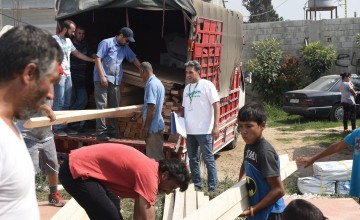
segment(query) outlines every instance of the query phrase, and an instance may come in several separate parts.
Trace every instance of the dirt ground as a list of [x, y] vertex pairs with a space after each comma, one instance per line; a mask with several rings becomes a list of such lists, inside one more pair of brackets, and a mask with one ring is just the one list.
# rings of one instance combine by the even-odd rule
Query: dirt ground
[[[315, 142], [305, 138], [309, 137], [315, 137], [325, 133], [338, 133], [342, 132], [342, 127], [333, 128], [319, 131], [315, 130], [295, 131], [294, 132], [288, 131], [284, 132], [274, 128], [267, 127], [264, 131], [263, 135], [274, 147], [279, 155], [288, 153], [290, 160], [293, 160], [300, 156], [310, 156], [320, 152], [326, 148], [314, 144]], [[224, 149], [215, 155], [219, 181], [226, 178], [237, 180], [240, 168], [243, 158], [243, 150], [245, 144], [240, 135], [239, 136], [238, 144], [235, 149], [229, 150]], [[319, 161], [331, 161], [352, 159], [352, 153], [351, 148], [340, 153], [327, 157]], [[312, 167], [304, 169], [305, 168], [299, 166], [297, 174], [300, 176], [310, 176], [313, 174]]]

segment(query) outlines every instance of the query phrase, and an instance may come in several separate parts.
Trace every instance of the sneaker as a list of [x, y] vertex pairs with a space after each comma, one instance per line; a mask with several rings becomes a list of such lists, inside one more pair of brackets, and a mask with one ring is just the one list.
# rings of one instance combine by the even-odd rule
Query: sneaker
[[49, 202], [49, 204], [57, 207], [63, 207], [66, 203], [62, 198], [58, 191], [57, 191], [54, 193], [49, 194], [48, 198]]
[[100, 134], [102, 135], [97, 135], [96, 138], [97, 140], [106, 141], [110, 139], [110, 137], [106, 134]]
[[64, 131], [69, 135], [77, 135], [78, 133], [78, 132], [74, 130], [69, 128], [65, 128]]
[[61, 137], [67, 136], [67, 133], [65, 131], [61, 130], [55, 130], [54, 133], [55, 136], [63, 136]]

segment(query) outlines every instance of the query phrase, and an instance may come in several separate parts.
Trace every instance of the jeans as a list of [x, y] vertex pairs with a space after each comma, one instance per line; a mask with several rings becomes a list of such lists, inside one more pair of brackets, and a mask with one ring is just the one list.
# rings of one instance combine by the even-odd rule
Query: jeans
[[[100, 81], [95, 81], [94, 83], [94, 87], [95, 101], [97, 109], [113, 108], [118, 107], [119, 107], [120, 99], [120, 87], [111, 83], [108, 83], [108, 87], [106, 88], [102, 86]], [[118, 119], [116, 118], [112, 118], [108, 120], [108, 128], [106, 125], [105, 118], [100, 118], [102, 119], [96, 119], [96, 134], [97, 136], [108, 133], [109, 134], [118, 134]]]
[[354, 104], [342, 103], [344, 113], [343, 116], [343, 124], [344, 130], [347, 130], [348, 128], [348, 122], [349, 118], [351, 120], [352, 130], [355, 130], [356, 128], [356, 105]]
[[[72, 85], [71, 75], [66, 75], [62, 74], [59, 84], [54, 86], [54, 103], [53, 110], [56, 111], [69, 110], [71, 105]], [[64, 129], [68, 125], [54, 125], [54, 130]]]
[[70, 108], [72, 110], [82, 110], [86, 108], [88, 100], [88, 97], [86, 87], [85, 79], [72, 78], [73, 88], [73, 99], [72, 104]]
[[208, 191], [214, 191], [217, 185], [217, 174], [216, 165], [213, 153], [213, 143], [211, 134], [205, 134], [203, 135], [187, 135], [186, 144], [189, 158], [190, 168], [192, 175], [192, 180], [195, 186], [199, 188], [203, 188], [203, 185], [200, 173], [200, 164], [199, 160], [200, 156], [200, 151], [207, 167], [208, 181]]
[[81, 178], [73, 179], [72, 175], [69, 168], [69, 161], [70, 160], [66, 159], [61, 166], [59, 172], [59, 179], [66, 190], [78, 203], [82, 207], [83, 207], [90, 219], [95, 220], [123, 220], [122, 216], [120, 212], [120, 199], [113, 192], [109, 190], [103, 185], [95, 179], [90, 178], [83, 180]]
[[[86, 108], [88, 101], [88, 97], [86, 87], [85, 79], [72, 77], [73, 88], [72, 92], [72, 104], [70, 107], [71, 110], [82, 110]], [[68, 125], [71, 127], [78, 127], [82, 124], [85, 124], [82, 122], [75, 122]]]

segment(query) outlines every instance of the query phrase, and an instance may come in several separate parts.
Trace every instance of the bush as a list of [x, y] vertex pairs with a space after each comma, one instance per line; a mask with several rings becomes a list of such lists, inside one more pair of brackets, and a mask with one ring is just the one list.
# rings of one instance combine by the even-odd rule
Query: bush
[[300, 68], [299, 59], [293, 56], [289, 55], [286, 56], [284, 64], [281, 63], [284, 59], [282, 50], [280, 48], [280, 43], [275, 39], [265, 39], [267, 40], [257, 41], [252, 43], [252, 47], [255, 51], [255, 58], [248, 61], [247, 66], [247, 70], [253, 72], [253, 89], [259, 93], [262, 97], [266, 98], [265, 102], [269, 104], [280, 105], [282, 102], [284, 92], [291, 90], [297, 89], [303, 85], [302, 80], [302, 75]]
[[324, 46], [318, 41], [317, 42], [311, 43], [300, 48], [300, 50], [302, 53], [302, 61], [305, 67], [306, 67], [310, 70], [307, 74], [307, 76], [311, 78], [313, 81], [319, 78], [325, 71], [330, 69], [335, 61], [336, 61], [336, 52], [333, 47], [332, 45]]
[[300, 68], [300, 59], [291, 55], [287, 55], [284, 63], [280, 71], [279, 81], [279, 85], [282, 92], [298, 89], [303, 87], [304, 82], [303, 81], [303, 75]]
[[356, 39], [355, 40], [356, 44], [360, 47], [360, 33], [356, 35]]

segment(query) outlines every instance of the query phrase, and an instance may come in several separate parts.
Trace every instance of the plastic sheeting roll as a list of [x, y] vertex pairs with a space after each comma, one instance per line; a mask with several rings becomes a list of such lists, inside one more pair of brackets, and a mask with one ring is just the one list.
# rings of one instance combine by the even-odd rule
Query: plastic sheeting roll
[[313, 165], [314, 176], [319, 179], [324, 180], [342, 181], [346, 181], [350, 180], [351, 176], [352, 166], [352, 160], [343, 160], [341, 161], [317, 162], [315, 163]]
[[308, 193], [315, 194], [328, 194], [326, 195], [334, 194], [335, 192], [335, 181], [333, 181], [321, 180], [314, 177], [301, 177], [303, 178], [298, 178], [297, 184], [300, 192], [304, 194], [310, 194]]

